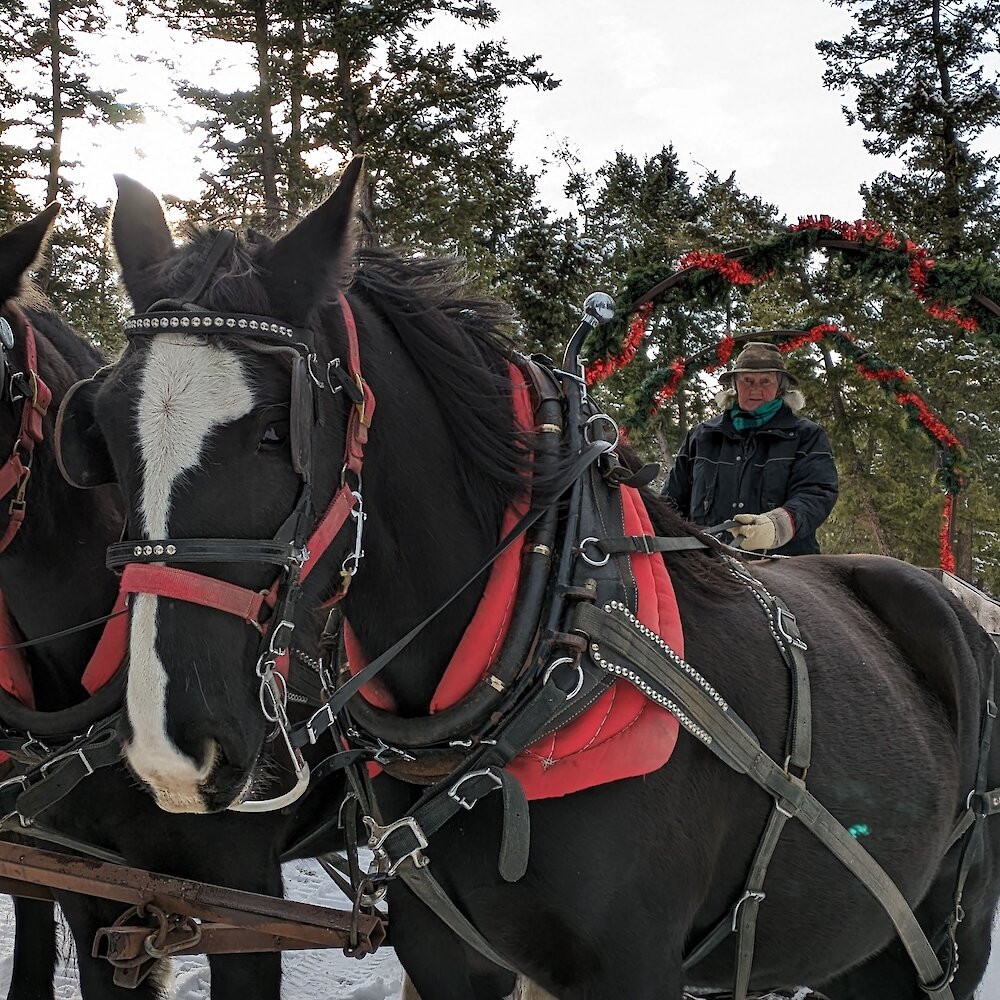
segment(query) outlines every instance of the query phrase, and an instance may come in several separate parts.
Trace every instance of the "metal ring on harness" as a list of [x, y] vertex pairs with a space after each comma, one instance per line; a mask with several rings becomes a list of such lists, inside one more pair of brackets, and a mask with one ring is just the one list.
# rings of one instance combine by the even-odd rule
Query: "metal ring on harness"
[[546, 670], [543, 676], [543, 684], [548, 682], [554, 670], [561, 665], [575, 665], [577, 680], [576, 684], [572, 690], [566, 694], [566, 699], [569, 700], [576, 696], [582, 688], [584, 681], [584, 673], [581, 665], [575, 661], [573, 657], [561, 657], [552, 662]]
[[595, 413], [590, 416], [585, 423], [583, 430], [584, 436], [588, 443], [593, 443], [596, 439], [588, 433], [588, 429], [593, 425], [602, 422], [609, 424], [614, 429], [614, 438], [610, 445], [612, 450], [618, 445], [620, 437], [620, 430], [616, 421], [606, 413]]
[[603, 560], [598, 561], [590, 558], [586, 553], [585, 548], [587, 545], [592, 543], [596, 545], [600, 540], [594, 536], [590, 536], [581, 540], [579, 544], [578, 551], [581, 558], [589, 565], [595, 567], [600, 567], [606, 565], [610, 558], [610, 553], [605, 553]]

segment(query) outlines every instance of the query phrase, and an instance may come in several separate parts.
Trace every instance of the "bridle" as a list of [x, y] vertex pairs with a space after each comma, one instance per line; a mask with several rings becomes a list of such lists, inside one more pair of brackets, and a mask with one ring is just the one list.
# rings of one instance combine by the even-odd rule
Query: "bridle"
[[[5, 395], [11, 404], [21, 402], [21, 415], [18, 433], [9, 457], [0, 469], [0, 500], [13, 493], [8, 509], [9, 517], [8, 525], [0, 539], [0, 553], [6, 550], [20, 529], [25, 517], [27, 502], [26, 496], [35, 445], [43, 440], [43, 421], [51, 401], [51, 391], [37, 374], [37, 350], [34, 331], [28, 319], [20, 309], [7, 305], [0, 314], [0, 399]], [[25, 358], [24, 370], [7, 374], [10, 368], [9, 352], [14, 348], [16, 327], [23, 331]]]
[[[356, 322], [345, 295], [337, 295], [347, 344], [346, 357], [328, 360], [324, 371], [316, 354], [310, 349], [311, 333], [269, 318], [244, 314], [210, 312], [190, 305], [200, 288], [196, 286], [181, 302], [156, 303], [153, 311], [131, 317], [124, 326], [129, 340], [183, 331], [208, 338], [238, 336], [240, 345], [257, 353], [284, 355], [292, 361], [291, 442], [294, 466], [302, 481], [297, 504], [273, 538], [260, 540], [219, 538], [172, 538], [124, 541], [108, 547], [107, 566], [122, 570], [122, 592], [177, 599], [235, 615], [260, 634], [255, 671], [260, 681], [259, 699], [263, 715], [280, 734], [297, 779], [293, 790], [275, 799], [242, 802], [230, 807], [237, 811], [271, 811], [298, 799], [308, 785], [309, 769], [299, 748], [293, 744], [286, 710], [289, 643], [295, 627], [295, 610], [303, 583], [345, 525], [353, 519], [354, 543], [342, 566], [340, 586], [328, 603], [342, 599], [361, 560], [364, 519], [361, 479], [364, 451], [375, 406], [374, 395], [362, 376]], [[312, 470], [311, 437], [321, 391], [344, 395], [349, 407], [340, 484], [324, 513], [317, 519], [312, 504]], [[172, 563], [263, 563], [278, 567], [278, 575], [268, 590], [256, 591], [171, 565]]]

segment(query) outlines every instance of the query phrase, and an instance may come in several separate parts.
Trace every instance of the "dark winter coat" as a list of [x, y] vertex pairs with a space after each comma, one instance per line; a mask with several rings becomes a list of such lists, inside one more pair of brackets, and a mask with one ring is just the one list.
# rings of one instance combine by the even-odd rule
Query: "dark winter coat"
[[684, 439], [664, 491], [685, 518], [704, 527], [722, 523], [741, 513], [758, 515], [782, 506], [792, 517], [796, 532], [790, 542], [774, 552], [785, 555], [819, 552], [815, 530], [829, 515], [838, 497], [838, 475], [826, 433], [818, 424], [794, 414], [785, 404], [761, 429], [741, 432], [734, 428], [729, 410], [692, 428]]

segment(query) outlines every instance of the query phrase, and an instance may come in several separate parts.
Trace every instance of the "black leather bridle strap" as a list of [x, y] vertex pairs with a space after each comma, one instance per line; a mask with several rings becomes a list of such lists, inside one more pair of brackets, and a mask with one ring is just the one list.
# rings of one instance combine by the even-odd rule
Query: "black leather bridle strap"
[[594, 548], [605, 554], [627, 553], [632, 554], [649, 554], [709, 548], [708, 544], [695, 536], [685, 536], [669, 537], [645, 535], [602, 538], [588, 543]]
[[113, 570], [125, 565], [140, 563], [261, 563], [285, 566], [296, 560], [297, 551], [293, 543], [268, 540], [210, 538], [198, 539], [154, 539], [114, 543], [107, 548], [106, 566]]

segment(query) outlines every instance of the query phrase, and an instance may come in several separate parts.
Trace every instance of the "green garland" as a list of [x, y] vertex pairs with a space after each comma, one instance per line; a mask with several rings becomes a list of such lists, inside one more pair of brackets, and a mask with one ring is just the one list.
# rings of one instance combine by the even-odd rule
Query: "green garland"
[[[977, 260], [937, 262], [927, 250], [867, 219], [849, 224], [824, 216], [809, 216], [771, 239], [724, 254], [693, 251], [682, 258], [676, 269], [659, 266], [632, 272], [623, 288], [630, 305], [625, 313], [592, 334], [588, 347], [594, 358], [587, 370], [588, 383], [600, 382], [632, 361], [655, 308], [684, 304], [716, 309], [724, 305], [732, 287], [752, 287], [788, 270], [818, 248], [839, 254], [848, 272], [871, 282], [890, 282], [913, 292], [930, 316], [952, 323], [1000, 348], [1000, 277], [987, 261]], [[947, 493], [939, 542], [942, 568], [955, 568], [950, 543], [950, 527], [956, 497], [966, 483], [965, 452], [958, 440], [928, 405], [905, 370], [885, 364], [877, 355], [858, 346], [851, 335], [831, 323], [820, 323], [807, 330], [770, 332], [784, 353], [825, 340], [852, 359], [860, 374], [892, 394], [915, 426], [928, 435], [940, 452], [938, 478]], [[638, 412], [643, 420], [661, 407], [692, 374], [726, 365], [737, 342], [756, 336], [749, 334], [737, 338], [727, 335], [715, 347], [688, 358], [680, 357], [652, 371], [638, 391]], [[639, 416], [624, 420], [626, 428], [640, 423]]]

